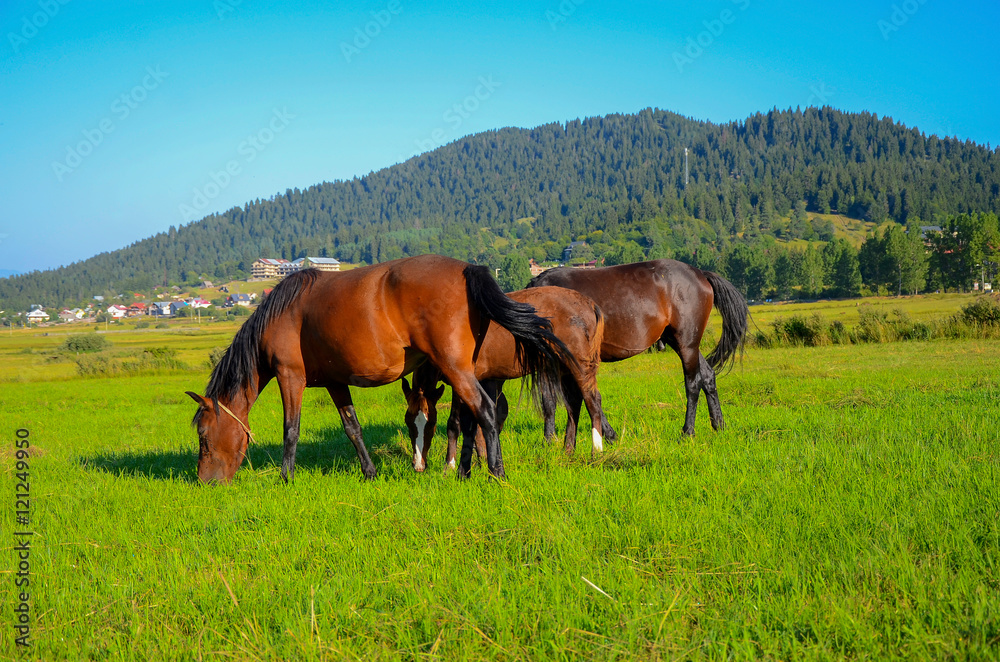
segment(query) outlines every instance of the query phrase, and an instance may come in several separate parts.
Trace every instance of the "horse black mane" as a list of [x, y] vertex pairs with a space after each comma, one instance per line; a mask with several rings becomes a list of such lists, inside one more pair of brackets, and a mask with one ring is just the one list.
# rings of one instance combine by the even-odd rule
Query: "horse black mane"
[[288, 307], [303, 291], [314, 283], [320, 272], [315, 269], [307, 269], [291, 273], [281, 281], [251, 315], [237, 332], [231, 344], [213, 370], [206, 391], [206, 396], [214, 400], [224, 397], [228, 400], [233, 400], [246, 385], [256, 378], [259, 353], [259, 344], [264, 332], [272, 321], [283, 313]]

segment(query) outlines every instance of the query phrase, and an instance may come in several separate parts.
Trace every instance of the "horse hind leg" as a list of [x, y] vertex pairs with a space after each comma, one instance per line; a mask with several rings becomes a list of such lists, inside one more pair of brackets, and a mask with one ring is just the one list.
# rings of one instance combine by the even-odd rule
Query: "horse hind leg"
[[328, 391], [339, 411], [345, 432], [354, 446], [362, 467], [362, 472], [366, 479], [371, 480], [376, 477], [376, 469], [368, 453], [362, 437], [362, 431], [355, 412], [351, 395], [349, 389], [345, 384], [333, 387], [329, 387]]
[[604, 448], [604, 440], [599, 430], [603, 429], [605, 421], [603, 410], [601, 403], [601, 395], [595, 384], [594, 387], [583, 391], [584, 402], [590, 415], [592, 424], [592, 454], [603, 452]]
[[681, 352], [681, 357], [684, 370], [685, 387], [687, 398], [687, 404], [683, 434], [690, 436], [695, 436], [695, 424], [698, 402], [703, 384], [699, 361], [700, 355], [696, 347]]
[[563, 380], [563, 394], [568, 415], [565, 436], [564, 449], [569, 456], [575, 452], [579, 418], [581, 405], [583, 398], [581, 391], [577, 383], [570, 378], [566, 377]]
[[684, 342], [680, 342], [675, 329], [667, 327], [660, 338], [677, 353], [682, 362], [687, 400], [685, 419], [682, 433], [689, 436], [695, 436], [695, 424], [698, 401], [702, 387], [701, 363], [702, 359], [698, 346], [700, 342], [700, 334], [695, 338], [687, 337]]
[[599, 360], [587, 365], [583, 366], [581, 371], [576, 376], [576, 381], [591, 419], [592, 427], [592, 452], [602, 452], [604, 441], [612, 442], [617, 440], [617, 434], [608, 422], [603, 410], [600, 392], [597, 385], [597, 373], [599, 366]]
[[558, 396], [551, 384], [546, 380], [539, 380], [539, 391], [541, 395], [541, 404], [543, 412], [544, 428], [544, 439], [546, 445], [551, 444], [555, 437], [555, 415]]
[[462, 404], [458, 396], [453, 394], [453, 398], [450, 412], [446, 427], [448, 442], [446, 460], [446, 467], [451, 468], [455, 468], [456, 464], [457, 448], [457, 442], [458, 438], [461, 433], [460, 416]]
[[612, 442], [619, 440], [616, 432], [603, 414], [603, 408], [602, 411], [602, 434], [605, 441]]
[[460, 423], [463, 434], [463, 444], [457, 473], [459, 478], [468, 478], [471, 474], [471, 460], [477, 425], [482, 428], [486, 448], [487, 464], [491, 475], [497, 478], [504, 478], [505, 474], [496, 424], [496, 408], [492, 400], [470, 371], [466, 374], [458, 373], [446, 376], [452, 385], [453, 391], [462, 400]]
[[713, 429], [718, 431], [724, 429], [724, 421], [716, 386], [716, 381], [715, 374], [705, 358], [699, 354], [700, 373], [702, 384], [702, 388], [705, 394], [709, 410], [710, 418]]
[[[498, 399], [503, 382], [495, 380], [487, 380], [480, 383], [490, 402], [494, 404], [496, 430], [498, 435], [502, 429], [506, 416], [506, 409], [501, 417], [501, 414]], [[481, 461], [487, 461], [487, 452], [484, 433], [481, 427], [478, 427], [475, 439], [475, 449], [477, 454]]]

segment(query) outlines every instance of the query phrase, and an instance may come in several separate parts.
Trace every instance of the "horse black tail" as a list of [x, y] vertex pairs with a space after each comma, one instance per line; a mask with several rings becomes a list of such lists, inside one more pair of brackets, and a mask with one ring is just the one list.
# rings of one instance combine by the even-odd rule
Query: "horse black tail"
[[723, 332], [718, 344], [706, 359], [717, 374], [727, 366], [731, 367], [738, 352], [742, 358], [749, 317], [749, 308], [743, 295], [726, 279], [712, 272], [702, 271], [703, 274], [713, 288], [715, 305], [723, 319]]
[[531, 377], [529, 387], [533, 392], [536, 381], [555, 386], [559, 384], [563, 366], [575, 366], [577, 361], [561, 340], [554, 335], [550, 320], [536, 315], [536, 309], [529, 304], [514, 301], [505, 295], [485, 266], [468, 265], [464, 271], [470, 305], [491, 321], [495, 322], [512, 334], [515, 340], [517, 359], [527, 375]]

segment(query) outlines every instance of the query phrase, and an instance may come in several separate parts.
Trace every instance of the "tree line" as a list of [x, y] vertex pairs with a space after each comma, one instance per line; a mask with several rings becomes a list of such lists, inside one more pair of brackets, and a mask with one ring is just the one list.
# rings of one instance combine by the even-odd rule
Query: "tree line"
[[720, 258], [720, 270], [751, 299], [805, 297], [852, 297], [875, 294], [890, 295], [915, 294], [927, 291], [969, 291], [975, 282], [988, 282], [996, 276], [1000, 235], [997, 215], [992, 212], [954, 215], [938, 230], [922, 230], [918, 219], [907, 225], [887, 224], [868, 236], [859, 248], [842, 239], [834, 239], [818, 249], [811, 244], [803, 251], [770, 241], [736, 244]]
[[[1000, 257], [1000, 226], [997, 215], [992, 212], [954, 215], [940, 230], [922, 231], [919, 219], [906, 226], [889, 222], [870, 234], [858, 248], [844, 239], [834, 237], [824, 243], [809, 243], [802, 249], [769, 238], [732, 242], [725, 251], [678, 255], [669, 250], [651, 256], [655, 244], [644, 250], [639, 243], [631, 241], [623, 247], [604, 252], [603, 263], [607, 266], [630, 263], [658, 257], [677, 257], [696, 266], [722, 273], [751, 300], [805, 298], [914, 294], [926, 291], [967, 291], [973, 282], [988, 282], [996, 276]], [[515, 253], [502, 258], [497, 264], [499, 281], [507, 292], [523, 288], [530, 279], [529, 257]]]

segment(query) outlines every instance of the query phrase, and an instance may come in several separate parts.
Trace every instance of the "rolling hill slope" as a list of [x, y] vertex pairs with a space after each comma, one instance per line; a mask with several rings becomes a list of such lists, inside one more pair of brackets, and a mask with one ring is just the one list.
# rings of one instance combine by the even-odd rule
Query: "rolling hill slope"
[[[351, 262], [371, 262], [431, 251], [480, 262], [496, 261], [503, 252], [516, 249], [538, 257], [558, 255], [568, 242], [585, 236], [599, 254], [631, 238], [649, 254], [687, 256], [719, 250], [736, 236], [746, 240], [771, 235], [798, 238], [786, 221], [796, 204], [821, 215], [837, 214], [869, 222], [921, 220], [930, 223], [954, 213], [999, 210], [1000, 189], [997, 152], [971, 142], [937, 138], [870, 113], [846, 113], [825, 107], [758, 113], [742, 121], [716, 125], [657, 110], [549, 124], [531, 129], [506, 128], [473, 135], [404, 162], [353, 180], [319, 184], [250, 203], [65, 267], [0, 279], [0, 308], [21, 309], [32, 303], [62, 305], [106, 291], [144, 290], [165, 280], [184, 281], [203, 274], [215, 280], [240, 275], [259, 256], [294, 258], [307, 254], [333, 256]], [[684, 147], [690, 148], [690, 182], [684, 185]]]

